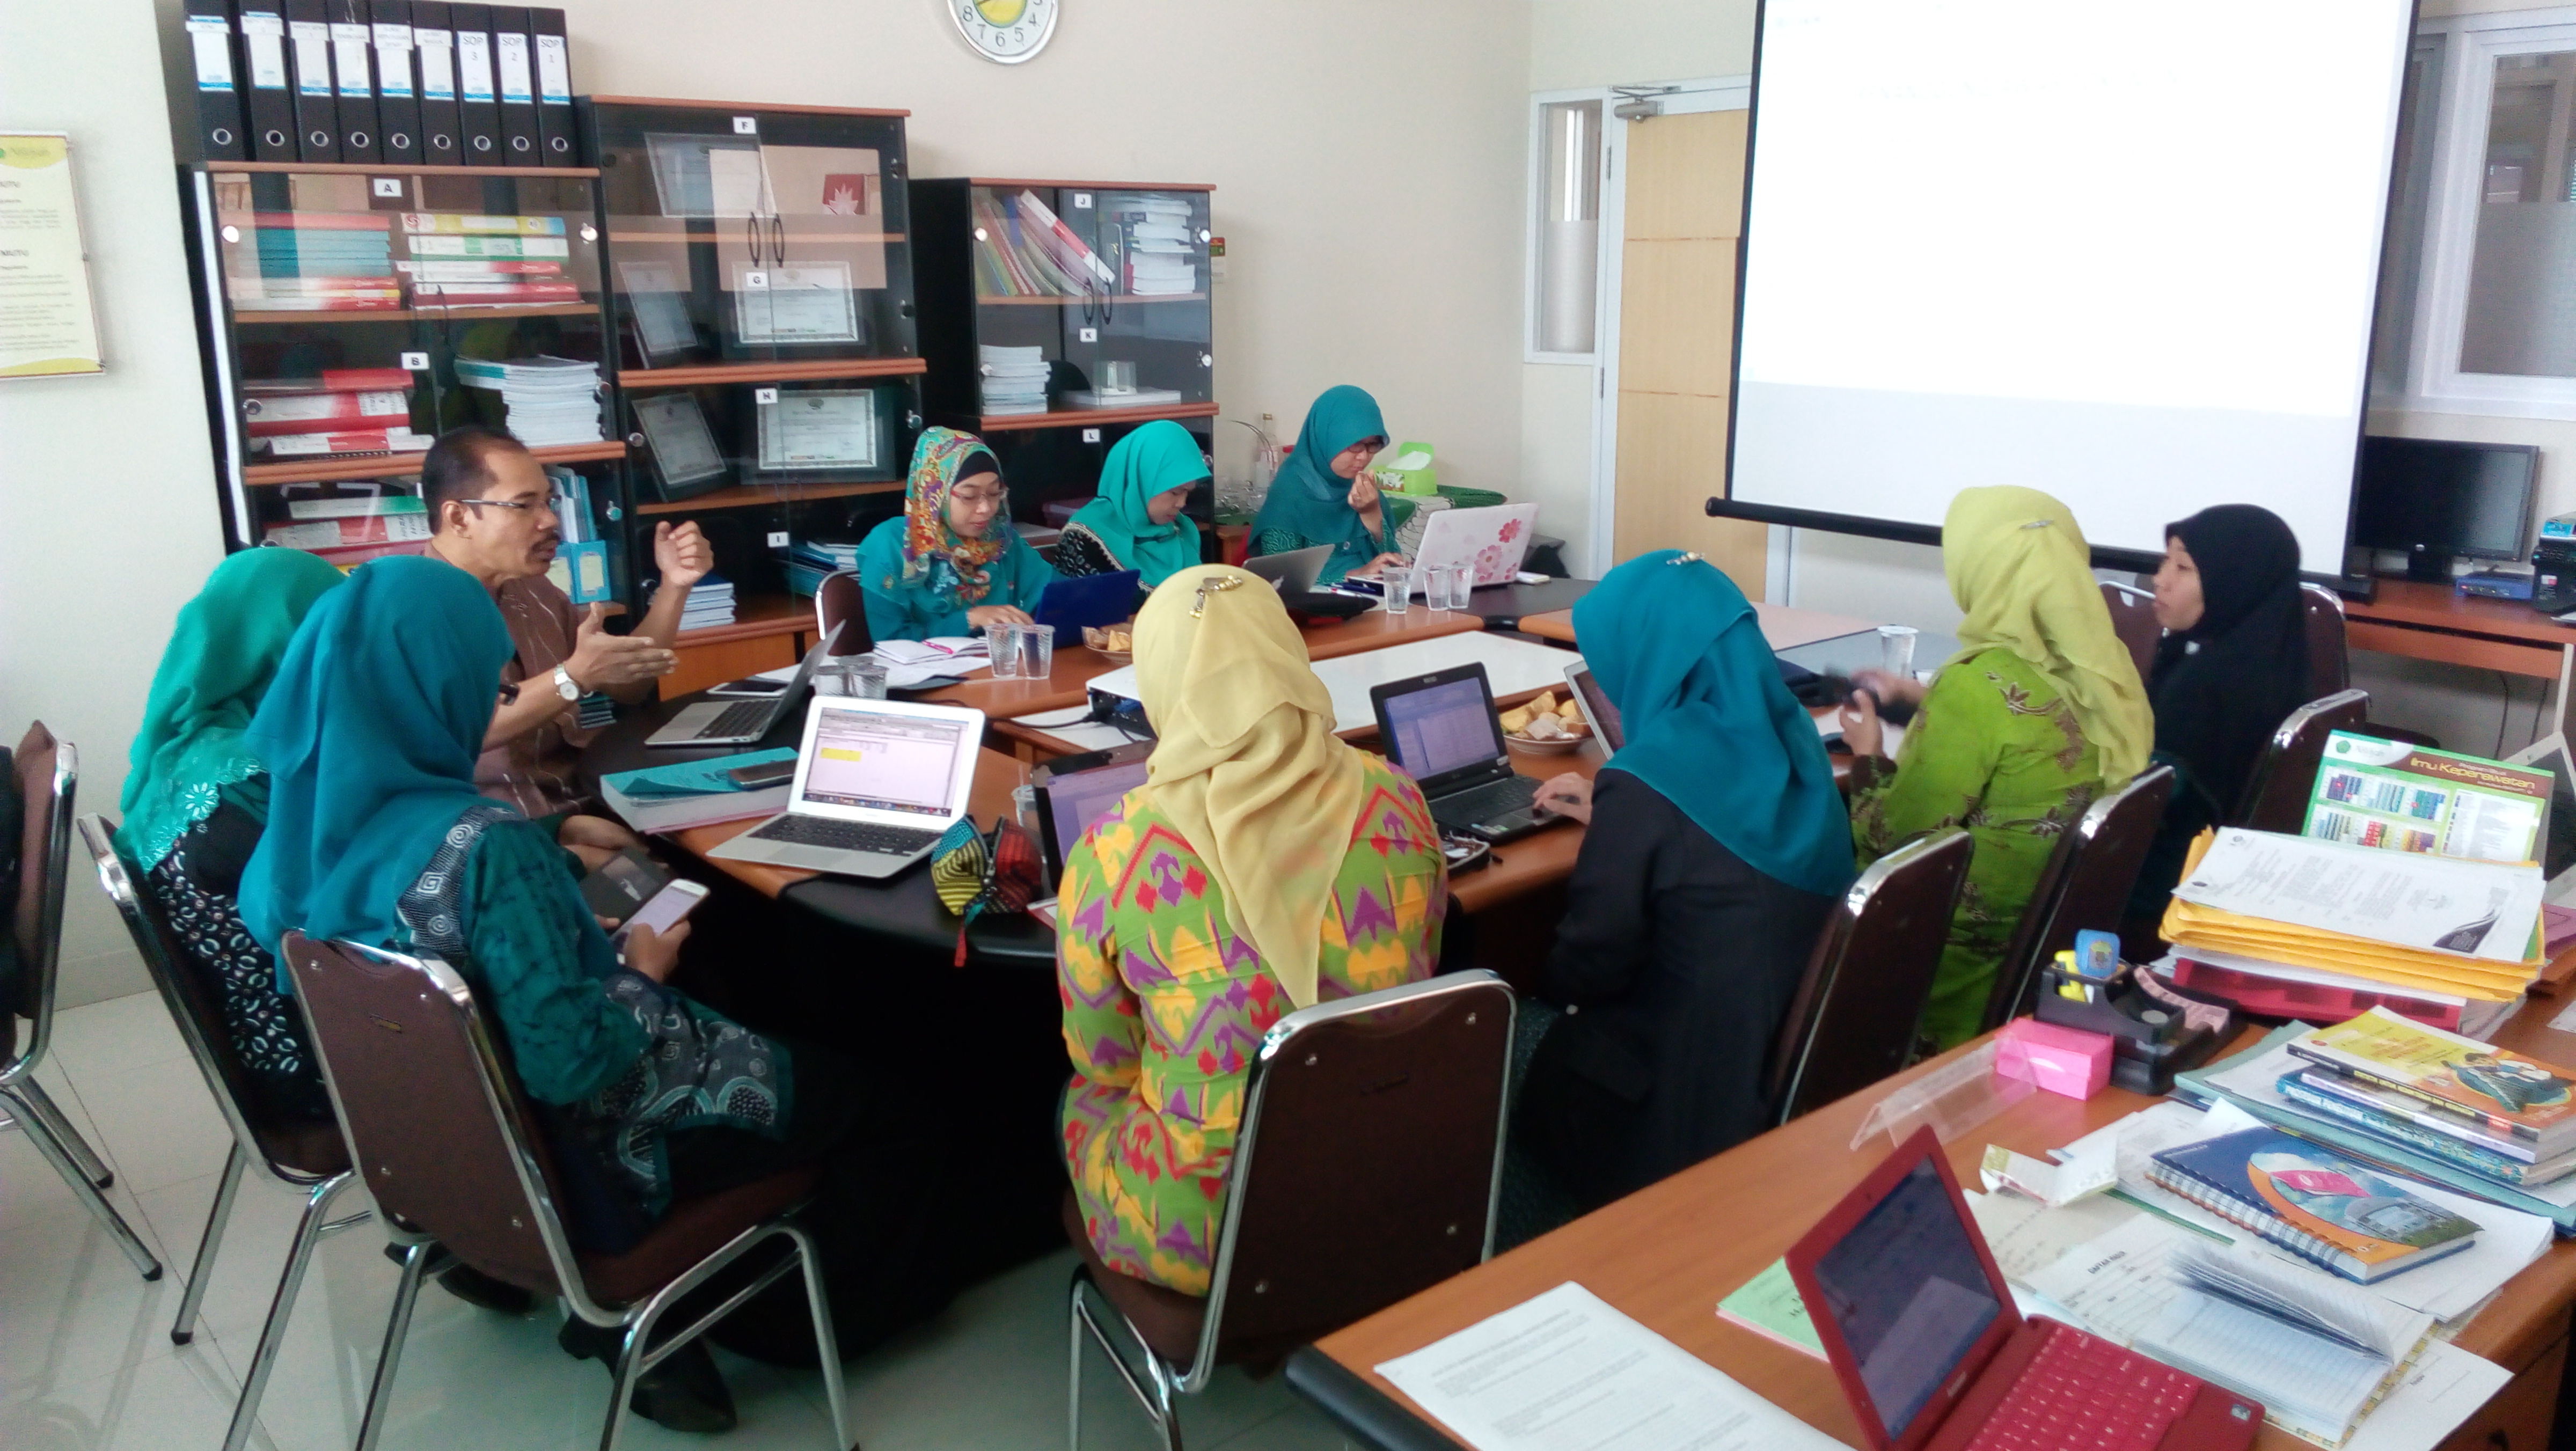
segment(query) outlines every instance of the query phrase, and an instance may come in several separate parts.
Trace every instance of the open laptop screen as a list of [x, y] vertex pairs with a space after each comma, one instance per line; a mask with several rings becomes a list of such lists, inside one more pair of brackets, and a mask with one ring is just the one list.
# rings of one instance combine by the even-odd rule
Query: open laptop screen
[[965, 721], [926, 719], [834, 706], [823, 709], [813, 737], [814, 756], [805, 774], [802, 801], [812, 805], [867, 808], [937, 817], [955, 814], [948, 797], [959, 751], [976, 746]]
[[1383, 708], [1388, 729], [1386, 744], [1397, 765], [1419, 783], [1468, 767], [1488, 767], [1507, 753], [1482, 678], [1472, 676], [1385, 698]]
[[2003, 1310], [1960, 1208], [1927, 1157], [1817, 1261], [1815, 1274], [1830, 1313], [1859, 1366], [1862, 1381], [1891, 1441], [1899, 1439]]
[[1052, 776], [1045, 784], [1049, 802], [1048, 818], [1053, 828], [1056, 862], [1065, 861], [1087, 827], [1115, 806], [1131, 789], [1145, 783], [1149, 769], [1148, 758], [1105, 764], [1091, 769]]

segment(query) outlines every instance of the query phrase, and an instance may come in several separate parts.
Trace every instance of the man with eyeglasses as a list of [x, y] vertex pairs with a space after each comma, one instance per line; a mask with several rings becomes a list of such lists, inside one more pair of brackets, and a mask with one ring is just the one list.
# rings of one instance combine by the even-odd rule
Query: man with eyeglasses
[[[576, 785], [576, 758], [593, 734], [578, 725], [579, 699], [598, 691], [630, 704], [647, 698], [655, 680], [676, 668], [673, 642], [690, 589], [713, 565], [712, 550], [695, 523], [657, 525], [653, 551], [661, 582], [642, 620], [628, 636], [607, 634], [601, 605], [582, 611], [545, 575], [562, 537], [544, 467], [516, 439], [500, 429], [468, 425], [442, 433], [422, 461], [422, 488], [434, 531], [426, 553], [471, 573], [493, 593], [510, 631], [516, 654], [503, 671], [501, 702], [486, 736], [475, 779], [484, 794], [515, 806], [533, 820], [589, 807]], [[606, 819], [576, 815], [565, 821], [561, 839], [587, 861], [634, 842], [635, 837]]]

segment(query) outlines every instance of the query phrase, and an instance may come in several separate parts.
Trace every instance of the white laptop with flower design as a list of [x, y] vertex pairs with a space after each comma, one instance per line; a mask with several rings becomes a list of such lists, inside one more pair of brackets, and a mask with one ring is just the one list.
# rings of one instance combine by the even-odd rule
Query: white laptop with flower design
[[1512, 583], [1527, 554], [1539, 506], [1533, 503], [1438, 511], [1427, 520], [1414, 559], [1416, 588], [1421, 583], [1420, 566], [1431, 565], [1471, 567], [1477, 587]]

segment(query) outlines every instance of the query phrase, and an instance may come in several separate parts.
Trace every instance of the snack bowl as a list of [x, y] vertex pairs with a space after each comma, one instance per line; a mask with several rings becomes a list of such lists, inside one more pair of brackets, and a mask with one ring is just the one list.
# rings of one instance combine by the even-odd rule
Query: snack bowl
[[1106, 628], [1085, 626], [1083, 630], [1083, 641], [1086, 647], [1112, 661], [1123, 664], [1132, 662], [1132, 633], [1124, 628]]

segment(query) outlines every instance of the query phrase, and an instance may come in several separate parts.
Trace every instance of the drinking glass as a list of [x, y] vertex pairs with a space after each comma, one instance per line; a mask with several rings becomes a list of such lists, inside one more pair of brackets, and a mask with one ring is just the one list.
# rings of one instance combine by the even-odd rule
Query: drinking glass
[[1435, 612], [1444, 612], [1448, 609], [1451, 589], [1450, 580], [1455, 571], [1452, 566], [1432, 564], [1421, 567], [1426, 608]]
[[873, 655], [862, 655], [848, 660], [844, 665], [843, 694], [863, 699], [882, 700], [888, 697], [888, 666]]
[[1410, 612], [1412, 591], [1415, 586], [1414, 570], [1408, 566], [1389, 565], [1380, 571], [1382, 607], [1388, 615], [1402, 616]]
[[1918, 632], [1914, 627], [1890, 624], [1879, 626], [1877, 630], [1881, 644], [1881, 668], [1888, 675], [1899, 680], [1913, 680], [1913, 661]]
[[1023, 625], [1013, 627], [1019, 638], [1020, 674], [1025, 679], [1044, 681], [1051, 679], [1053, 650], [1056, 642], [1056, 627], [1044, 625]]
[[1097, 391], [1102, 394], [1131, 394], [1137, 391], [1137, 364], [1131, 360], [1114, 360], [1101, 363]]
[[1475, 568], [1471, 563], [1452, 567], [1450, 574], [1450, 590], [1448, 608], [1454, 611], [1465, 611], [1470, 607], [1472, 591], [1475, 584]]
[[991, 663], [991, 677], [997, 680], [1021, 679], [1022, 671], [1019, 627], [1013, 624], [996, 624], [986, 628], [985, 635]]

